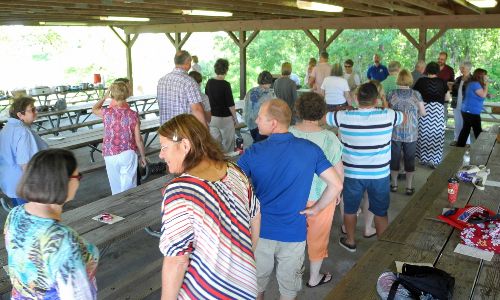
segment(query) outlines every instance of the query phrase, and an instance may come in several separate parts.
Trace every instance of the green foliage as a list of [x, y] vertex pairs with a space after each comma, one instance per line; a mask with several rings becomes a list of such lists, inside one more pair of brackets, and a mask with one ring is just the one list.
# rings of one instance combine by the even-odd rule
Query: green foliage
[[[342, 63], [345, 59], [350, 58], [355, 62], [354, 70], [366, 80], [366, 70], [372, 63], [372, 57], [374, 53], [380, 54], [385, 65], [394, 60], [399, 61], [402, 67], [412, 71], [418, 56], [417, 50], [397, 29], [379, 29], [375, 30], [344, 30], [327, 50], [330, 55], [330, 63]], [[318, 50], [304, 32], [299, 30], [289, 30], [285, 31], [261, 31], [247, 49], [247, 90], [255, 85], [258, 74], [263, 70], [267, 70], [274, 74], [279, 74], [281, 63], [287, 61], [292, 63], [294, 72], [303, 80], [309, 58], [318, 56]], [[448, 63], [453, 67], [458, 75], [460, 61], [470, 60], [474, 67], [482, 67], [488, 70], [491, 79], [500, 83], [500, 53], [496, 50], [500, 42], [500, 29], [450, 29], [428, 49], [426, 55], [428, 61], [436, 60], [440, 51], [445, 51], [449, 53]], [[232, 85], [234, 94], [239, 96], [239, 49], [229, 37], [220, 35], [215, 38], [215, 49], [220, 57], [226, 57], [230, 62], [231, 66], [226, 78]], [[213, 76], [212, 68], [213, 62], [207, 62], [208, 68], [204, 68], [208, 77]], [[429, 41], [439, 30], [431, 29], [426, 33]], [[409, 33], [418, 41], [418, 29], [408, 29]], [[334, 30], [327, 30], [327, 36], [333, 35]], [[317, 37], [318, 29], [312, 33]], [[492, 93], [500, 92], [493, 89]]]

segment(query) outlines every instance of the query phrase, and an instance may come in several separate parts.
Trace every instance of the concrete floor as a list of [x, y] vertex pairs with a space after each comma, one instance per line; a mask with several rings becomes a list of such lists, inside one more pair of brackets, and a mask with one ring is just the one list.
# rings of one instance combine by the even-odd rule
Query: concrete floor
[[[98, 285], [104, 286], [128, 276], [141, 267], [145, 260], [158, 258], [161, 254], [158, 249], [158, 239], [152, 237], [141, 231], [121, 241], [114, 244], [106, 250], [100, 261], [97, 276]], [[323, 299], [329, 292], [352, 267], [356, 262], [375, 241], [376, 237], [369, 239], [362, 238], [362, 221], [358, 222], [357, 237], [357, 253], [351, 253], [340, 247], [338, 243], [340, 235], [339, 229], [341, 222], [338, 208], [335, 214], [334, 223], [332, 229], [329, 250], [329, 258], [325, 259], [322, 270], [333, 274], [333, 282], [314, 288], [304, 287], [299, 294], [299, 299]], [[111, 194], [105, 170], [103, 169], [87, 175], [83, 178], [78, 192], [74, 200], [65, 206], [66, 211], [80, 206]], [[391, 193], [391, 203], [389, 213], [390, 221], [395, 218], [404, 207], [411, 197], [404, 195], [404, 181], [400, 181], [399, 185], [401, 190], [397, 193]], [[414, 181], [414, 185], [417, 191], [425, 182], [427, 177], [432, 173], [432, 169], [418, 165]], [[279, 299], [279, 294], [277, 283], [274, 278], [267, 287], [266, 299]], [[80, 165], [89, 163], [88, 149], [80, 149], [75, 152]], [[447, 151], [453, 134], [451, 130], [446, 130], [445, 154]], [[154, 291], [145, 299], [160, 299], [159, 291]], [[306, 262], [306, 270], [303, 278], [305, 283], [309, 276], [308, 267], [308, 262]], [[251, 139], [248, 134], [243, 134], [246, 145]], [[150, 161], [159, 161], [157, 155], [150, 157]], [[2, 212], [0, 216], [0, 220], [4, 222], [6, 214]]]

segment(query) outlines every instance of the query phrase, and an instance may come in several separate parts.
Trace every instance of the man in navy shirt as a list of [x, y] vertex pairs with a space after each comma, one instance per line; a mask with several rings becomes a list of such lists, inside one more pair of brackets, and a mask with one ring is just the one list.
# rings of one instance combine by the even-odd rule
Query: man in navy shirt
[[380, 82], [384, 81], [389, 75], [388, 68], [380, 63], [381, 59], [381, 58], [378, 54], [374, 54], [373, 59], [374, 65], [370, 66], [367, 72], [367, 78], [370, 80], [377, 80]]
[[[261, 211], [262, 215], [260, 237], [255, 253], [259, 294], [258, 299], [263, 299], [264, 292], [275, 264], [277, 261], [276, 274], [278, 280], [281, 299], [295, 299], [302, 286], [303, 263], [305, 254], [306, 228], [306, 215], [315, 215], [338, 197], [342, 189], [342, 182], [320, 148], [308, 140], [297, 138], [287, 131], [291, 120], [291, 111], [286, 102], [280, 99], [272, 99], [263, 103], [259, 111], [256, 121], [260, 134], [270, 136], [265, 140], [254, 144], [246, 150], [238, 162], [243, 171], [251, 178], [256, 194], [261, 204]], [[316, 204], [306, 209], [309, 194], [314, 173], [327, 183], [327, 187]]]

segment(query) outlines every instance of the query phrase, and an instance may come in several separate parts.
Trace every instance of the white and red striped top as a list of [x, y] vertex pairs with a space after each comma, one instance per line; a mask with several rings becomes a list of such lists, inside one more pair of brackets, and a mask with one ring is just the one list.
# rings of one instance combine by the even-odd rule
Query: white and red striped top
[[252, 249], [250, 229], [250, 220], [260, 211], [260, 206], [249, 180], [239, 168], [232, 163], [228, 163], [227, 175], [221, 180], [212, 182], [187, 174], [183, 174], [169, 183], [165, 190], [162, 208], [162, 234], [159, 247], [161, 252], [166, 256], [177, 256], [189, 253], [189, 266], [179, 293], [178, 299], [256, 299], [257, 293], [256, 267]]

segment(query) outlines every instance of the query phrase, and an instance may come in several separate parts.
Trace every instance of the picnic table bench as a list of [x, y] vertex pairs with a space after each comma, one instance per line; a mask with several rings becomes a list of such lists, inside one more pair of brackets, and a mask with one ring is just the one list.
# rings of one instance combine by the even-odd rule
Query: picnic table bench
[[[50, 148], [60, 148], [70, 150], [76, 149], [87, 146], [91, 148], [90, 151], [91, 162], [95, 162], [93, 155], [95, 151], [100, 152], [102, 151], [97, 146], [102, 143], [104, 128], [98, 128], [96, 129], [90, 130], [74, 136], [56, 140], [52, 140], [48, 139], [47, 142]], [[149, 139], [150, 134], [155, 131], [159, 128], [159, 119], [153, 119], [151, 120], [142, 121], [140, 127], [141, 131], [144, 135], [144, 143], [146, 148], [149, 147], [156, 137], [156, 135], [151, 139]]]
[[[328, 295], [326, 299], [379, 299], [376, 289], [377, 280], [380, 274], [386, 271], [395, 271], [394, 261], [425, 263], [430, 263], [455, 277], [454, 299], [500, 299], [500, 257], [496, 254], [491, 262], [485, 261], [453, 252], [459, 242], [459, 232], [436, 218], [445, 207], [450, 207], [447, 198], [447, 179], [455, 174], [461, 165], [465, 148], [453, 148], [438, 168], [429, 177], [426, 184], [415, 194], [407, 205], [394, 220], [378, 241], [369, 249]], [[496, 133], [483, 132], [475, 143], [470, 147], [471, 164], [479, 165], [483, 164], [490, 168], [491, 173], [487, 180], [500, 181], [500, 143], [495, 142]], [[486, 186], [484, 191], [477, 190], [469, 183], [460, 183], [458, 198], [455, 207], [462, 207], [468, 204], [481, 204], [495, 211], [499, 211], [500, 195], [500, 187]]]

